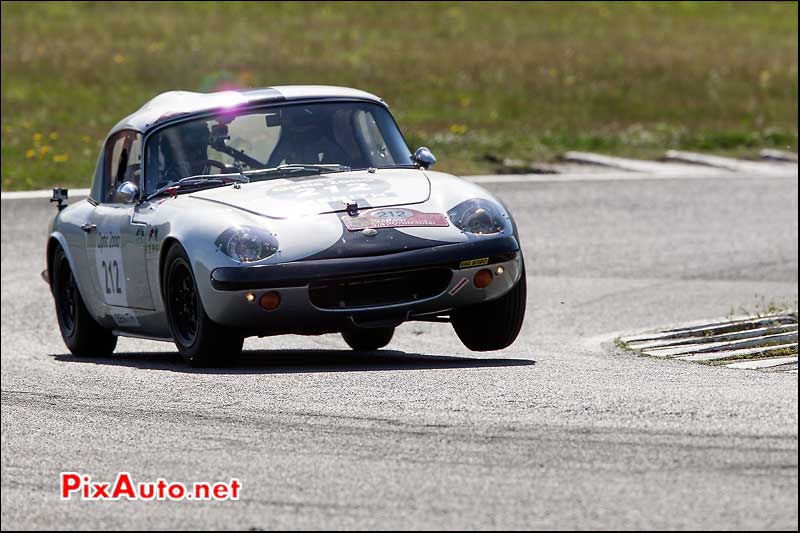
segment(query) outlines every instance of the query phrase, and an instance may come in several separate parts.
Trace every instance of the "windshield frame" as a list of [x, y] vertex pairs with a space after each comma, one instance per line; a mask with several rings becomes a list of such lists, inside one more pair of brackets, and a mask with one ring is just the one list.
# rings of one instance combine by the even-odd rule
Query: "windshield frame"
[[[312, 104], [341, 103], [368, 103], [383, 108], [386, 112], [399, 133], [404, 145], [408, 148], [409, 146], [403, 132], [389, 108], [384, 102], [379, 102], [369, 99], [346, 97], [319, 97], [276, 102], [254, 103], [243, 106], [236, 111], [245, 114], [262, 110]], [[212, 118], [225, 109], [213, 109], [211, 110], [177, 116], [173, 119], [166, 120], [145, 131], [142, 138], [142, 145], [141, 160], [146, 162], [150, 145], [151, 136], [169, 127], [188, 122]], [[139, 179], [140, 190], [144, 191], [147, 177], [147, 165], [143, 164]], [[412, 168], [414, 165], [392, 165], [380, 168]], [[351, 168], [351, 171], [364, 170], [370, 167]], [[409, 148], [409, 155], [413, 154]]]

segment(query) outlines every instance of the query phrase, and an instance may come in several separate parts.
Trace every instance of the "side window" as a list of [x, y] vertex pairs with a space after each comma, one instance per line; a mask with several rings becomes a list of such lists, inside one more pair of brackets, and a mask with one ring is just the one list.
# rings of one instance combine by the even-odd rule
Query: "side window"
[[103, 199], [105, 203], [114, 202], [114, 194], [119, 184], [127, 180], [139, 182], [141, 163], [141, 136], [138, 132], [130, 131], [123, 131], [118, 133], [107, 142], [105, 150], [105, 163], [103, 171], [103, 182], [104, 186]]
[[138, 133], [134, 133], [132, 136], [129, 148], [127, 162], [124, 175], [124, 181], [132, 181], [140, 185], [141, 172], [142, 140], [142, 136]]
[[360, 110], [354, 113], [355, 131], [360, 138], [363, 146], [368, 155], [371, 164], [377, 166], [383, 166], [394, 165], [395, 162], [391, 154], [388, 150], [384, 138], [372, 113]]
[[124, 150], [126, 138], [124, 131], [109, 139], [106, 145], [105, 152], [103, 176], [104, 189], [103, 194], [103, 202], [108, 203], [113, 201], [113, 196], [117, 186], [117, 176], [119, 168], [119, 164]]

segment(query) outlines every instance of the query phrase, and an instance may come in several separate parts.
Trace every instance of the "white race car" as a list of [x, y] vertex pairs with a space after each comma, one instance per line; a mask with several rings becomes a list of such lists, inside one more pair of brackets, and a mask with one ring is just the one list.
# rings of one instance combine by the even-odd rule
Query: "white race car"
[[227, 365], [236, 360], [246, 336], [340, 333], [354, 350], [376, 350], [389, 344], [396, 326], [408, 320], [450, 322], [463, 343], [471, 350], [497, 350], [511, 345], [522, 326], [526, 300], [526, 281], [519, 237], [510, 213], [497, 198], [478, 186], [449, 175], [429, 170], [436, 158], [424, 147], [411, 154], [384, 100], [365, 92], [339, 87], [291, 86], [211, 93], [169, 92], [156, 97], [112, 128], [101, 151], [89, 198], [66, 206], [66, 189], [53, 189], [59, 208], [49, 231], [46, 278], [54, 295], [59, 326], [66, 345], [77, 356], [102, 356], [112, 353], [119, 335], [173, 341], [188, 363], [199, 366]]

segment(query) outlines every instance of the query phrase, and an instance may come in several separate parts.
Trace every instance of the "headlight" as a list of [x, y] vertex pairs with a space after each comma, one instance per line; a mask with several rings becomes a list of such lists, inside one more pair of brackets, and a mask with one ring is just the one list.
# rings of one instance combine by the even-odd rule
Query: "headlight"
[[510, 221], [507, 214], [495, 203], [484, 199], [470, 199], [459, 204], [448, 212], [448, 216], [453, 224], [460, 229], [466, 232], [476, 234], [493, 234], [500, 233], [510, 228]]
[[279, 249], [277, 240], [274, 235], [265, 230], [252, 227], [234, 227], [227, 230], [218, 237], [215, 243], [217, 248], [236, 261], [246, 263], [262, 260], [276, 253]]

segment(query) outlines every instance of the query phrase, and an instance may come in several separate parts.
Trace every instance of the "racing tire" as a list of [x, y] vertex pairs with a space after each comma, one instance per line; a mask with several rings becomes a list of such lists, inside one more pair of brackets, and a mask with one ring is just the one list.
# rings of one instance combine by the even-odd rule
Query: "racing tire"
[[52, 261], [51, 286], [55, 302], [56, 312], [59, 327], [64, 343], [73, 355], [81, 357], [105, 357], [112, 355], [117, 343], [117, 337], [109, 330], [101, 326], [89, 312], [80, 293], [67, 257], [62, 247], [57, 245]]
[[389, 344], [393, 336], [395, 329], [394, 327], [382, 327], [380, 328], [369, 328], [349, 329], [342, 332], [342, 336], [346, 343], [355, 351], [373, 351], [384, 347]]
[[170, 327], [176, 347], [185, 361], [193, 367], [222, 367], [234, 364], [241, 354], [244, 337], [212, 321], [208, 316], [203, 306], [188, 256], [181, 245], [175, 243], [167, 252], [164, 264], [163, 277], [163, 285], [164, 302]]
[[517, 337], [521, 329], [525, 313], [527, 292], [525, 272], [523, 268], [521, 277], [514, 287], [507, 293], [499, 298], [460, 309], [452, 314], [451, 321], [457, 335], [463, 344], [472, 351], [490, 351], [503, 349], [511, 345]]

